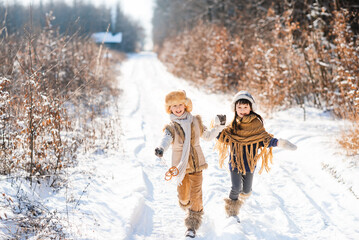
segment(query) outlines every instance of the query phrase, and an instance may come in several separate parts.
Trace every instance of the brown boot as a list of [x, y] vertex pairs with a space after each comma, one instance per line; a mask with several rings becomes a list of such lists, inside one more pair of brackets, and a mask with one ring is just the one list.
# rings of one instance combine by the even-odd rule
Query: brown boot
[[239, 210], [243, 203], [245, 202], [240, 199], [236, 200], [233, 200], [229, 198], [226, 198], [224, 199], [225, 203], [225, 210], [228, 217], [233, 216], [237, 216], [239, 214]]
[[238, 196], [238, 200], [233, 200], [229, 198], [224, 199], [225, 203], [225, 210], [228, 217], [232, 216], [236, 216], [239, 214], [239, 210], [242, 205], [244, 204], [245, 200], [249, 198], [251, 194], [251, 192], [247, 194], [242, 193]]
[[203, 210], [199, 212], [196, 212], [189, 209], [188, 212], [187, 216], [185, 220], [185, 226], [188, 228], [186, 229], [197, 231], [200, 226], [202, 222], [202, 217], [204, 213]]

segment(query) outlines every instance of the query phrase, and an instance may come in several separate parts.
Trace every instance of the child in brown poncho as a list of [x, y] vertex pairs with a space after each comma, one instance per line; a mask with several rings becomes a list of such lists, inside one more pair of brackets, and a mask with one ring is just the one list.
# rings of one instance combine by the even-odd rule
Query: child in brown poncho
[[[234, 97], [232, 103], [232, 108], [235, 113], [233, 121], [219, 134], [216, 148], [219, 152], [219, 161], [221, 168], [225, 160], [229, 154], [229, 163], [232, 186], [229, 197], [225, 199], [225, 208], [227, 216], [235, 216], [239, 222], [238, 216], [240, 208], [244, 202], [250, 195], [252, 190], [253, 174], [258, 160], [262, 157], [262, 164], [259, 173], [266, 169], [267, 173], [269, 170], [268, 163], [272, 161], [272, 147], [280, 147], [291, 150], [295, 150], [296, 146], [288, 141], [283, 139], [275, 139], [272, 134], [267, 133], [263, 126], [263, 120], [261, 116], [255, 112], [255, 102], [252, 96], [246, 91], [240, 91]], [[228, 147], [230, 150], [228, 153]]]

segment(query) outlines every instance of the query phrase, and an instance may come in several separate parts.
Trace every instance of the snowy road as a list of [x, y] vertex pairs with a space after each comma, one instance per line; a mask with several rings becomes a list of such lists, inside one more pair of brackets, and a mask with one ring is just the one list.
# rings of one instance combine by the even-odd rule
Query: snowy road
[[[353, 166], [348, 170], [345, 156], [338, 154], [335, 137], [339, 132], [341, 123], [314, 109], [310, 109], [307, 121], [303, 122], [301, 109], [292, 109], [275, 114], [272, 119], [265, 119], [266, 130], [278, 138], [286, 138], [298, 145], [296, 153], [274, 149], [274, 163], [270, 172], [261, 175], [255, 174], [252, 195], [240, 212], [241, 224], [237, 224], [231, 219], [225, 218], [223, 198], [227, 197], [230, 189], [229, 173], [225, 169], [218, 169], [217, 155], [213, 150], [214, 142], [201, 142], [209, 168], [204, 171], [203, 195], [205, 216], [203, 223], [198, 232], [198, 239], [354, 239], [359, 239], [358, 166]], [[122, 207], [117, 210], [123, 212], [119, 216], [124, 224], [118, 226], [115, 239], [183, 239], [185, 229], [183, 221], [186, 214], [178, 207], [175, 182], [164, 182], [164, 174], [168, 167], [154, 157], [154, 149], [161, 139], [163, 126], [169, 119], [164, 110], [164, 97], [171, 90], [184, 89], [193, 102], [193, 114], [201, 114], [205, 125], [209, 126], [210, 121], [215, 114], [227, 114], [227, 119], [232, 119], [233, 113], [229, 110], [231, 96], [208, 94], [169, 74], [153, 53], [142, 53], [130, 56], [121, 66], [122, 75], [119, 79], [119, 84], [124, 93], [120, 101], [123, 136], [123, 146], [125, 150], [125, 160], [115, 165], [123, 164], [122, 178], [128, 180], [118, 188], [126, 188], [126, 194], [113, 196]], [[170, 165], [170, 155], [168, 151], [164, 157]]]

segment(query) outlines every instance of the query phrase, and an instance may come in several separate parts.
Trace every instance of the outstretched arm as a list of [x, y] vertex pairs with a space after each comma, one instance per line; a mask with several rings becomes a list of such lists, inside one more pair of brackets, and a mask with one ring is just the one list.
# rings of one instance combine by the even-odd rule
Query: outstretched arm
[[169, 147], [172, 142], [173, 142], [173, 138], [171, 134], [168, 130], [165, 130], [164, 133], [163, 137], [159, 146], [155, 148], [155, 155], [158, 157], [162, 157], [165, 150], [166, 151]]
[[[272, 138], [269, 143], [268, 148], [273, 147], [277, 147], [289, 150], [296, 150], [297, 148], [297, 146], [289, 141], [288, 140], [282, 139]], [[260, 142], [260, 146], [264, 146], [263, 142]]]
[[293, 151], [297, 149], [297, 146], [289, 141], [285, 139], [278, 139], [277, 146], [284, 149], [291, 150]]
[[210, 130], [209, 131], [206, 127], [204, 130], [202, 136], [203, 139], [207, 141], [210, 141], [218, 136], [218, 135], [225, 127], [226, 119], [226, 115], [217, 115], [215, 118], [214, 123], [214, 127]]

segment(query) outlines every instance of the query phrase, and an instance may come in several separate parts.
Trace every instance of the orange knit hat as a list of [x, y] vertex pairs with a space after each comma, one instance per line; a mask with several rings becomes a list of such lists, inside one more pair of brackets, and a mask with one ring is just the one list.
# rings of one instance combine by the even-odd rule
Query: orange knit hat
[[165, 108], [167, 113], [170, 114], [171, 114], [170, 106], [171, 108], [171, 106], [181, 104], [181, 103], [184, 104], [187, 112], [191, 112], [192, 110], [192, 102], [188, 97], [187, 99], [186, 94], [184, 90], [176, 90], [178, 91], [173, 91], [167, 94], [165, 98]]

